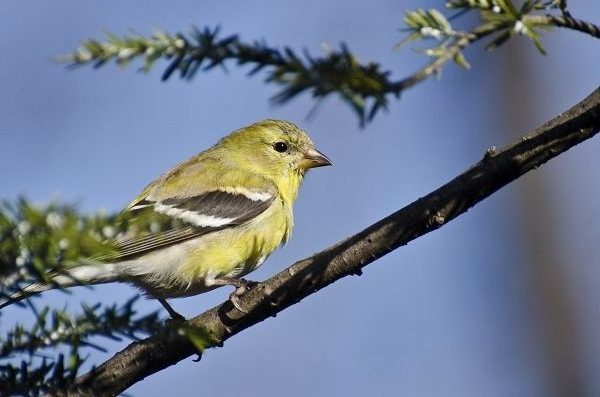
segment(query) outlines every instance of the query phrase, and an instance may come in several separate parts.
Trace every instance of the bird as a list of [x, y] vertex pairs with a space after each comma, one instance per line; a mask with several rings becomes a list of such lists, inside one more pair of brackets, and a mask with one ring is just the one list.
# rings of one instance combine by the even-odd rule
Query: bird
[[249, 283], [242, 277], [258, 268], [275, 249], [289, 241], [293, 226], [293, 205], [306, 172], [312, 168], [333, 165], [332, 161], [317, 149], [306, 132], [293, 123], [284, 120], [266, 119], [234, 131], [206, 150], [180, 163], [151, 182], [123, 211], [131, 215], [160, 214], [174, 220], [169, 229], [131, 238], [112, 241], [114, 252], [79, 262], [58, 272], [49, 273], [50, 282], [35, 282], [14, 293], [0, 304], [0, 309], [30, 296], [50, 289], [115, 282], [130, 283], [137, 287], [148, 297], [158, 300], [174, 320], [184, 318], [168, 304], [167, 299], [193, 296], [227, 284], [236, 288], [229, 298], [237, 308], [242, 310], [235, 298], [247, 289]]

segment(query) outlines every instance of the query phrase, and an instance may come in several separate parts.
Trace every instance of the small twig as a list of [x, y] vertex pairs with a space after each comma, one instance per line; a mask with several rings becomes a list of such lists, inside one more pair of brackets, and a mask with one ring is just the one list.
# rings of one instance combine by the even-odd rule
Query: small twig
[[523, 17], [523, 21], [528, 21], [540, 25], [553, 26], [567, 28], [591, 35], [593, 37], [600, 38], [600, 27], [590, 22], [574, 18], [566, 14], [560, 16], [548, 14], [546, 15], [527, 15]]
[[407, 89], [438, 73], [444, 64], [451, 60], [469, 45], [500, 30], [503, 27], [493, 26], [485, 26], [470, 32], [465, 32], [448, 47], [445, 53], [413, 74], [399, 81], [392, 83], [387, 89], [388, 92], [392, 92], [398, 94]]

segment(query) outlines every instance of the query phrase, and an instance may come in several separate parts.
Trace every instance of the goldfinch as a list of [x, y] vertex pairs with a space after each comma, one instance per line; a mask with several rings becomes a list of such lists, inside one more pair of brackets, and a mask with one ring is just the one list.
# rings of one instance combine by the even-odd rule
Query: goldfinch
[[239, 293], [245, 288], [245, 282], [241, 277], [258, 268], [275, 249], [289, 239], [293, 225], [293, 204], [306, 171], [311, 168], [332, 165], [331, 161], [315, 147], [308, 135], [293, 123], [280, 120], [264, 120], [237, 130], [222, 139], [214, 146], [175, 166], [147, 186], [124, 210], [143, 215], [148, 212], [155, 212], [182, 221], [180, 226], [143, 236], [114, 242], [116, 253], [100, 259], [89, 260], [68, 268], [65, 273], [51, 275], [52, 283], [34, 283], [11, 296], [0, 308], [34, 294], [54, 288], [117, 282], [128, 282], [140, 287], [147, 296], [157, 299], [174, 319], [182, 317], [167, 304], [166, 299], [196, 295], [224, 285], [233, 285]]

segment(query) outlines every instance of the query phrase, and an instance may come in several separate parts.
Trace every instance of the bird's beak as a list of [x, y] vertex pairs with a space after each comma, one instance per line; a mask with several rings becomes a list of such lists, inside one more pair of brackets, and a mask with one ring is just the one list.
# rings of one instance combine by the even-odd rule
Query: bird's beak
[[308, 169], [318, 167], [333, 165], [332, 161], [325, 155], [315, 148], [311, 148], [304, 153], [304, 157], [302, 158], [300, 166], [304, 169]]

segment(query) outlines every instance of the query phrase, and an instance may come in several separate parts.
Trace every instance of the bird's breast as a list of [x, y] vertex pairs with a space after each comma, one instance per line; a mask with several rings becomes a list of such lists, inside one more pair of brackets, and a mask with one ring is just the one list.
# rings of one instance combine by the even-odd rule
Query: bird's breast
[[191, 253], [185, 266], [187, 274], [194, 279], [202, 279], [208, 277], [240, 277], [256, 269], [278, 247], [289, 237], [293, 221], [291, 211], [283, 201], [277, 200], [268, 209], [251, 221], [245, 224], [208, 234], [199, 239], [198, 244]]

